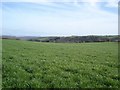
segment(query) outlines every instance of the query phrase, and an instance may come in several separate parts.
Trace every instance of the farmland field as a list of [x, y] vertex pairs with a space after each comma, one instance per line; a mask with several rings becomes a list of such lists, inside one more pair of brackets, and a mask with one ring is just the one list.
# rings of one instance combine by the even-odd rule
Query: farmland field
[[114, 42], [89, 43], [52, 43], [32, 42], [28, 41], [12, 40], [3, 40], [2, 43], [3, 46], [2, 51], [2, 84], [3, 88], [10, 88], [14, 87], [23, 88], [73, 88], [103, 88], [107, 87], [112, 88], [117, 88], [118, 86], [118, 44]]

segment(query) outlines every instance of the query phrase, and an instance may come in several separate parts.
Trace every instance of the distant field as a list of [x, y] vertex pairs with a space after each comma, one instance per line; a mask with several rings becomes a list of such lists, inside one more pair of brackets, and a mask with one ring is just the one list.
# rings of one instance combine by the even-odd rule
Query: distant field
[[3, 40], [2, 63], [2, 82], [3, 88], [10, 88], [14, 87], [25, 88], [31, 88], [29, 87], [36, 88], [94, 88], [94, 87], [98, 88], [102, 87], [103, 88], [108, 87], [113, 88], [117, 88], [118, 86], [118, 44], [113, 42], [93, 43], [52, 43], [32, 42], [28, 41], [10, 40]]

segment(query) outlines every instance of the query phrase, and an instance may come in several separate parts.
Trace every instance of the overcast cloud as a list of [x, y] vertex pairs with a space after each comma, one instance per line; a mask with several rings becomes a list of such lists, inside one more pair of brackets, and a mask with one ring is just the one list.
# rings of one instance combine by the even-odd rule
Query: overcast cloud
[[118, 1], [116, 0], [60, 0], [62, 1], [58, 0], [5, 0], [3, 1], [2, 2], [2, 6], [0, 9], [1, 12], [2, 10], [2, 22], [0, 22], [0, 23], [2, 26], [3, 27], [0, 26], [4, 35], [16, 35], [21, 36], [26, 35], [35, 36], [33, 35], [40, 36], [57, 36], [86, 35], [117, 35], [118, 33], [118, 11], [117, 13], [118, 5]]

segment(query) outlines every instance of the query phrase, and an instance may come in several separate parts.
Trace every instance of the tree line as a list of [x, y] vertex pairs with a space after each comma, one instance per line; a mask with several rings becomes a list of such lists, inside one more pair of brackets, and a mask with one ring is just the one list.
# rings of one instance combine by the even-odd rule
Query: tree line
[[56, 42], [60, 43], [58, 42], [67, 43], [65, 42], [70, 43], [76, 43], [89, 42], [119, 42], [120, 40], [119, 36], [71, 36], [69, 37], [41, 37], [34, 39], [29, 39], [29, 41], [45, 42], [55, 42], [58, 43]]

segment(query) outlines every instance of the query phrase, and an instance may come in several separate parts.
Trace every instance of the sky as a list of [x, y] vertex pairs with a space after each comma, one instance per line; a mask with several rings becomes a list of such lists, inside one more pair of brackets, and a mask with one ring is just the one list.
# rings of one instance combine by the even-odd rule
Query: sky
[[117, 35], [118, 33], [118, 0], [3, 0], [0, 4], [0, 19], [3, 21], [0, 21], [0, 28], [2, 31], [2, 35], [6, 35], [25, 36], [74, 36], [96, 35]]

